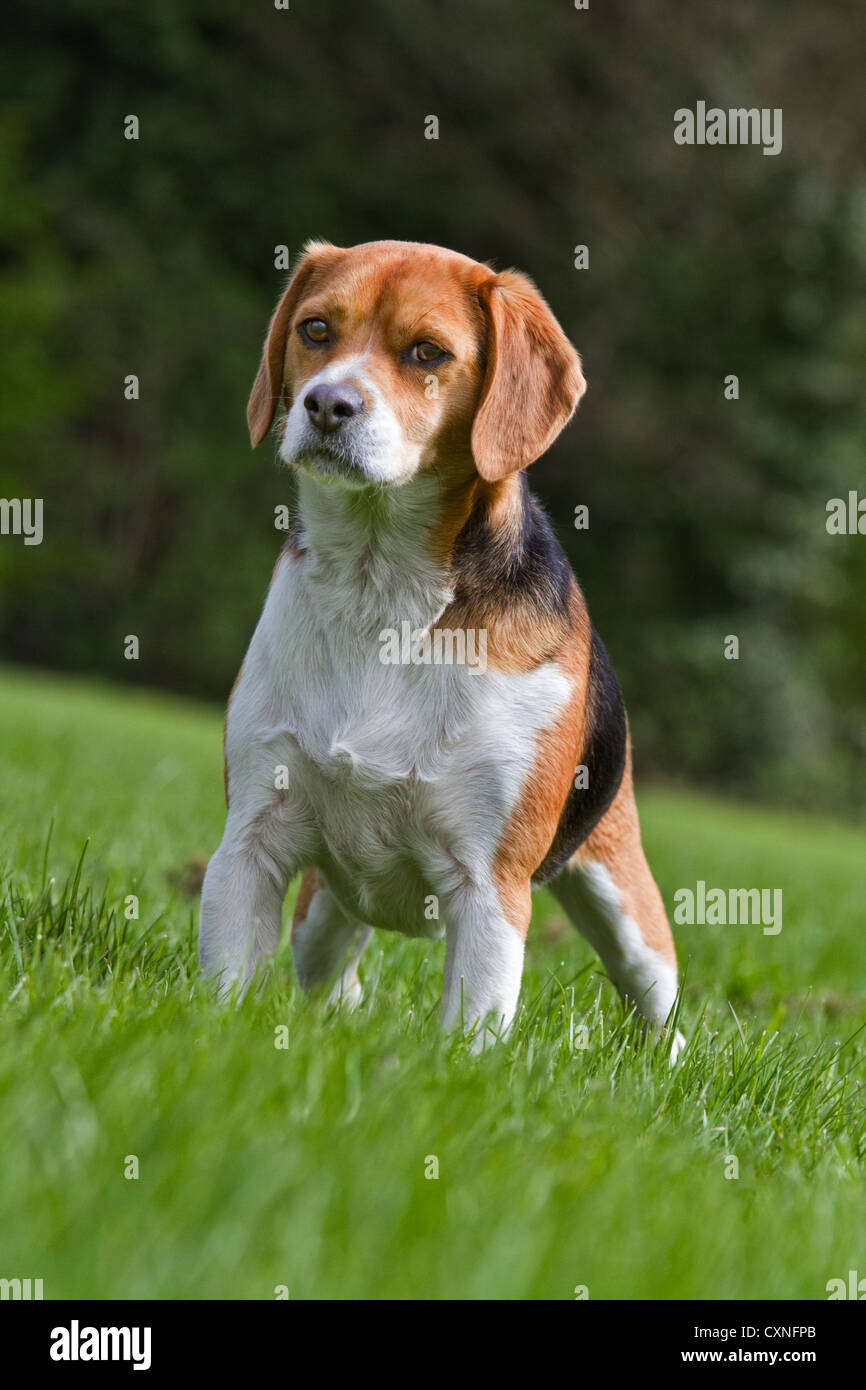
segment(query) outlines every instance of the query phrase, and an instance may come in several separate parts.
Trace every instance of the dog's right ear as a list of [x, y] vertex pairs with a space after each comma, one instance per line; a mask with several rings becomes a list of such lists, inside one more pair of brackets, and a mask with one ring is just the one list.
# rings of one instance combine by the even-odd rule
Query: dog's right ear
[[586, 388], [579, 356], [534, 284], [526, 276], [514, 271], [493, 272], [482, 266], [476, 294], [488, 320], [487, 365], [471, 437], [472, 452], [480, 475], [491, 483], [527, 466], [547, 450], [572, 416]]
[[302, 256], [273, 315], [265, 341], [260, 365], [252, 389], [247, 408], [247, 418], [252, 448], [258, 446], [269, 431], [278, 405], [284, 395], [283, 372], [287, 336], [292, 315], [301, 295], [308, 287], [315, 273], [340, 253], [340, 249], [322, 241], [310, 241], [305, 244]]

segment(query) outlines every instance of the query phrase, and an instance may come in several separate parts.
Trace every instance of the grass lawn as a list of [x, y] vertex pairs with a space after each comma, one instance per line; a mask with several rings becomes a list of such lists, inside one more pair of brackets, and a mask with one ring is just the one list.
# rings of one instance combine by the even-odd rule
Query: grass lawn
[[[0, 1277], [43, 1278], [45, 1298], [270, 1298], [284, 1285], [292, 1298], [573, 1298], [579, 1285], [593, 1298], [825, 1298], [828, 1279], [866, 1272], [864, 1058], [866, 1047], [866, 834], [863, 830], [666, 791], [646, 790], [641, 799], [645, 845], [670, 912], [680, 886], [782, 888], [783, 930], [766, 936], [759, 926], [675, 926], [686, 982], [681, 1018], [690, 1046], [676, 1068], [641, 1040], [592, 953], [545, 894], [537, 895], [518, 1023], [510, 1040], [478, 1057], [437, 1031], [443, 947], [379, 935], [364, 957], [365, 1004], [356, 1015], [335, 1014], [298, 992], [286, 942], [261, 991], [236, 1009], [217, 1006], [195, 976], [198, 860], [216, 848], [222, 829], [221, 713], [208, 707], [53, 677], [6, 671], [0, 680]], [[129, 894], [140, 899], [139, 921], [123, 918]]]

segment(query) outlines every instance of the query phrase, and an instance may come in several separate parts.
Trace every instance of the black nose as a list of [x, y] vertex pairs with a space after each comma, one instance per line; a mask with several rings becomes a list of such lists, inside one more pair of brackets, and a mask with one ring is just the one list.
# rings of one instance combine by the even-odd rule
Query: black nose
[[311, 421], [324, 435], [337, 429], [343, 422], [359, 413], [363, 408], [364, 403], [360, 394], [352, 387], [346, 384], [337, 385], [319, 385], [310, 390], [304, 398], [304, 407], [308, 411]]

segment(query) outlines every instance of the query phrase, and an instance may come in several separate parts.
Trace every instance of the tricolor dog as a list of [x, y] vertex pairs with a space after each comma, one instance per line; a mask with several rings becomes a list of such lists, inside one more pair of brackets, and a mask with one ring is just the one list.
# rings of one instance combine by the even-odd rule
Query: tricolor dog
[[[201, 896], [200, 961], [225, 994], [247, 985], [258, 963], [277, 949], [284, 895], [295, 872], [303, 872], [292, 929], [293, 958], [300, 983], [355, 1004], [361, 997], [357, 964], [374, 928], [446, 939], [442, 1023], [501, 1035], [517, 1008], [533, 885], [546, 884], [600, 956], [616, 987], [660, 1033], [678, 992], [675, 951], [662, 900], [644, 857], [632, 785], [629, 733], [619, 684], [575, 578], [543, 512], [528, 490], [524, 470], [550, 446], [572, 415], [586, 387], [579, 357], [531, 281], [432, 245], [386, 241], [346, 248], [309, 243], [271, 320], [247, 412], [253, 447], [267, 436], [280, 406], [279, 458], [297, 473], [298, 519], [277, 563], [263, 611], [230, 699], [225, 732], [227, 816], [223, 840], [209, 864]], [[484, 634], [484, 662], [449, 659], [455, 634]], [[384, 639], [410, 631], [413, 643]]]

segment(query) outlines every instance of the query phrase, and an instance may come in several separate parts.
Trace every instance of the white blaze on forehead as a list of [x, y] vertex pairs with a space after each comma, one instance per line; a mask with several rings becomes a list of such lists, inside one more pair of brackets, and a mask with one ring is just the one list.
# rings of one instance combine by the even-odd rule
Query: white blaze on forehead
[[331, 438], [330, 444], [338, 454], [356, 466], [373, 482], [400, 482], [408, 478], [419, 465], [421, 446], [405, 438], [395, 414], [380, 389], [371, 379], [367, 369], [369, 352], [331, 362], [306, 381], [299, 390], [288, 414], [278, 456], [287, 464], [314, 450], [321, 441], [321, 435], [311, 421], [303, 401], [316, 386], [335, 385], [344, 382], [354, 385], [364, 397], [364, 409], [339, 427], [339, 439]]

